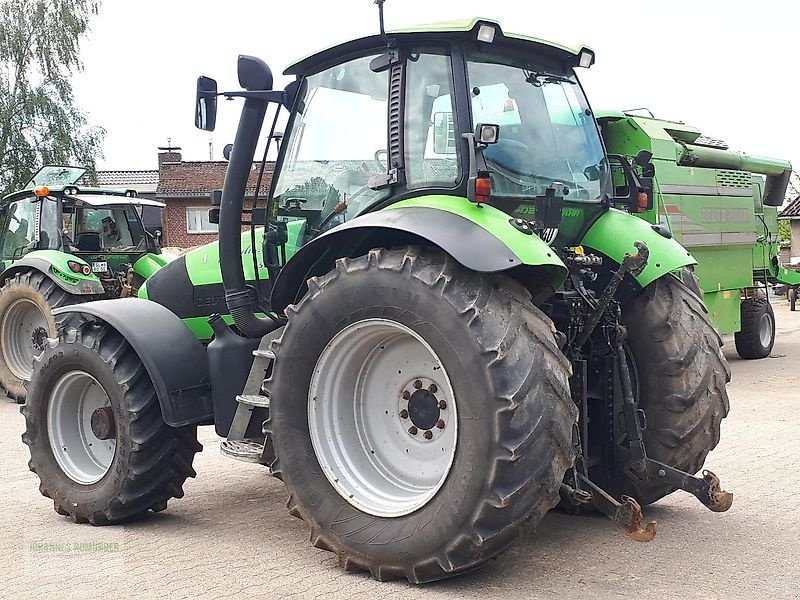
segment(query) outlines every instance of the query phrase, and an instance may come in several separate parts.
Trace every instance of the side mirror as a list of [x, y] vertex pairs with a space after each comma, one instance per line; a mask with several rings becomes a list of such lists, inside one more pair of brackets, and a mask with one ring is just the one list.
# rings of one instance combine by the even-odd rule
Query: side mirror
[[225, 160], [228, 161], [230, 160], [230, 156], [233, 148], [233, 144], [229, 143], [224, 146], [222, 153]]
[[201, 75], [197, 81], [196, 100], [195, 126], [199, 129], [206, 131], [213, 131], [215, 127], [217, 108], [217, 84], [216, 80]]
[[639, 151], [635, 157], [633, 158], [632, 165], [634, 167], [638, 166], [643, 167], [650, 164], [653, 156], [652, 152], [643, 149]]
[[[631, 213], [641, 213], [652, 209], [654, 205], [653, 177], [640, 177], [634, 169], [634, 165], [638, 164], [639, 154], [634, 159], [633, 164], [629, 163], [627, 159], [621, 155], [609, 154], [608, 158], [612, 165], [612, 180], [615, 192], [612, 202], [626, 206]], [[618, 168], [614, 169], [614, 163], [618, 164]], [[643, 163], [646, 167], [649, 162]]]

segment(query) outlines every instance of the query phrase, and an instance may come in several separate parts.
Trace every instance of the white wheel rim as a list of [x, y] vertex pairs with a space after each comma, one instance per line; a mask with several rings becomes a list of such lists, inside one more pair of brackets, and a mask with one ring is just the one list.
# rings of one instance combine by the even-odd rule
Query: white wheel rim
[[42, 330], [49, 335], [49, 325], [47, 319], [37, 304], [26, 298], [20, 298], [11, 303], [4, 313], [0, 327], [0, 334], [3, 356], [8, 367], [14, 376], [21, 380], [28, 381], [32, 375], [34, 358], [40, 355], [43, 349], [35, 346], [34, 339]]
[[116, 451], [116, 435], [103, 441], [94, 434], [91, 425], [91, 417], [95, 410], [111, 406], [106, 392], [99, 382], [91, 375], [84, 371], [76, 370], [62, 375], [53, 387], [48, 399], [47, 414], [47, 426], [52, 452], [59, 466], [66, 475], [78, 484], [90, 485], [101, 480], [110, 469]]
[[759, 320], [759, 336], [762, 347], [767, 348], [769, 347], [772, 340], [773, 330], [773, 324], [772, 319], [769, 313], [764, 313]]
[[383, 319], [366, 319], [350, 325], [338, 333], [323, 350], [314, 369], [308, 396], [308, 421], [311, 440], [317, 458], [329, 482], [344, 499], [359, 510], [380, 517], [397, 517], [411, 513], [426, 505], [436, 494], [445, 482], [453, 463], [457, 440], [457, 416], [455, 398], [449, 378], [439, 358], [423, 338], [411, 329], [399, 323]]

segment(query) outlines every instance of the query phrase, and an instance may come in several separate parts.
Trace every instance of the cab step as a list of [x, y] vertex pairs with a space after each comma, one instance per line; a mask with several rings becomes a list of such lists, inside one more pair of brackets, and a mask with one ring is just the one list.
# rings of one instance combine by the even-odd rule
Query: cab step
[[249, 406], [268, 409], [270, 406], [270, 400], [269, 396], [263, 395], [244, 394], [236, 396], [236, 400], [241, 404], [244, 404]]
[[245, 439], [241, 440], [225, 440], [221, 442], [220, 447], [221, 454], [233, 459], [245, 462], [266, 464], [266, 460], [263, 458], [264, 444], [263, 440], [251, 439]]

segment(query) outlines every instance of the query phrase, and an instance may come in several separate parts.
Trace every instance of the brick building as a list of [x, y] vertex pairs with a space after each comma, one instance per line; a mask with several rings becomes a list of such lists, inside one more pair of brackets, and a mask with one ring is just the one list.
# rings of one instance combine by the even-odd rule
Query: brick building
[[[156, 199], [167, 204], [162, 213], [163, 234], [162, 245], [175, 247], [188, 248], [217, 240], [217, 225], [208, 222], [208, 211], [210, 207], [210, 191], [222, 188], [228, 163], [224, 161], [183, 161], [178, 148], [171, 148], [158, 154], [158, 183], [156, 191]], [[252, 199], [257, 180], [259, 164], [254, 162], [248, 183], [245, 208]], [[273, 164], [268, 162], [261, 187], [260, 196], [265, 197], [269, 189]]]
[[782, 210], [779, 216], [780, 220], [787, 220], [790, 222], [791, 246], [789, 262], [793, 264], [800, 262], [800, 197], [798, 197]]

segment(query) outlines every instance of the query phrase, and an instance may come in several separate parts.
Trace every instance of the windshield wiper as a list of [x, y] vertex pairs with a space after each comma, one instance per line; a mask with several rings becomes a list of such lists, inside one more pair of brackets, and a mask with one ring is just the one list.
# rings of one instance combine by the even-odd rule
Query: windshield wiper
[[546, 84], [551, 83], [567, 83], [575, 85], [577, 82], [569, 77], [543, 71], [531, 71], [523, 70], [525, 74], [527, 82], [537, 87], [541, 87]]

